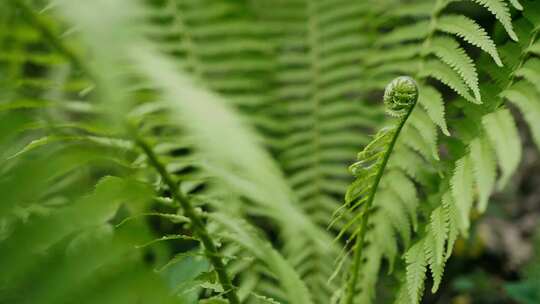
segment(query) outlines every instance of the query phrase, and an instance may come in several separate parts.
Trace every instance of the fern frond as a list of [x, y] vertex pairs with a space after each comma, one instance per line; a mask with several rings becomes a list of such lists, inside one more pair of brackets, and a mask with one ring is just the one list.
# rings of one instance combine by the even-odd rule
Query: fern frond
[[438, 290], [441, 283], [444, 270], [445, 266], [445, 260], [441, 260], [441, 262], [436, 262], [437, 256], [436, 249], [431, 246], [428, 242], [432, 241], [433, 242], [440, 242], [442, 239], [434, 239], [437, 237], [441, 237], [444, 235], [435, 236], [434, 233], [436, 232], [429, 232], [426, 238], [425, 252], [429, 266], [429, 268], [432, 274], [433, 280], [432, 293], [434, 293]]
[[462, 234], [466, 234], [470, 224], [469, 216], [473, 203], [473, 169], [471, 161], [467, 154], [456, 162], [456, 166], [450, 182], [452, 193], [454, 200], [460, 213], [461, 221], [464, 225], [463, 226]]
[[440, 206], [431, 213], [430, 224], [429, 228], [431, 232], [433, 238], [434, 244], [433, 249], [433, 262], [439, 265], [443, 263], [445, 255], [445, 248], [446, 240], [448, 236], [448, 220], [443, 207]]
[[286, 297], [284, 300], [291, 303], [313, 303], [307, 288], [293, 268], [288, 263], [271, 245], [256, 235], [255, 231], [246, 222], [239, 220], [235, 220], [234, 217], [228, 214], [220, 214], [216, 213], [210, 217], [223, 229], [222, 233], [228, 240], [238, 244], [250, 252], [267, 266], [271, 273], [275, 275]]
[[407, 42], [411, 41], [420, 40], [428, 36], [429, 32], [429, 21], [419, 21], [421, 22], [414, 23], [410, 25], [404, 26], [394, 30], [380, 38], [378, 42], [379, 45], [390, 45], [394, 44]]
[[462, 81], [458, 73], [448, 66], [441, 62], [437, 60], [431, 60], [426, 62], [422, 70], [419, 74], [419, 76], [426, 77], [432, 77], [440, 81], [452, 89], [457, 93], [469, 101], [475, 103], [478, 101], [473, 97], [471, 96], [466, 85]]
[[540, 82], [540, 59], [537, 59], [533, 58], [522, 64], [524, 65], [517, 70], [516, 69], [515, 76], [524, 78], [526, 80], [536, 87], [536, 91], [540, 91], [539, 80]]
[[470, 149], [470, 159], [472, 162], [476, 185], [478, 190], [478, 210], [483, 213], [486, 210], [489, 197], [492, 192], [493, 192], [496, 178], [496, 164], [493, 150], [490, 144], [483, 135], [472, 140], [469, 147]]
[[[371, 37], [364, 34], [369, 23], [371, 10], [378, 9], [366, 2], [344, 2], [340, 0], [313, 1], [309, 0], [291, 1], [263, 1], [263, 6], [256, 5], [262, 23], [277, 30], [268, 39], [273, 46], [276, 58], [274, 98], [268, 108], [275, 113], [273, 118], [279, 128], [272, 128], [273, 138], [272, 147], [298, 200], [298, 205], [315, 224], [326, 228], [331, 220], [331, 214], [340, 203], [337, 198], [346, 190], [348, 177], [346, 170], [342, 170], [342, 164], [350, 161], [352, 153], [368, 142], [370, 138], [358, 134], [358, 130], [370, 129], [377, 124], [381, 112], [380, 107], [370, 107], [363, 100], [366, 75], [357, 63], [362, 62]], [[335, 269], [326, 266], [329, 260], [332, 265], [340, 250], [332, 250], [327, 254], [321, 248], [307, 241], [304, 236], [289, 227], [284, 234], [284, 253], [306, 282], [317, 303], [328, 303], [335, 289], [339, 288], [337, 280], [326, 282]], [[335, 224], [337, 230], [347, 223], [344, 219]]]
[[425, 237], [425, 254], [432, 274], [433, 280], [432, 293], [435, 293], [439, 288], [444, 270], [446, 260], [444, 247], [448, 236], [448, 224], [446, 214], [441, 206], [438, 206], [431, 214], [430, 223], [427, 229], [427, 234]]
[[478, 25], [475, 21], [465, 16], [459, 15], [445, 15], [438, 19], [437, 24], [438, 30], [455, 35], [462, 38], [469, 43], [478, 47], [489, 54], [491, 56], [498, 66], [502, 66], [502, 62], [497, 51], [496, 45], [483, 28]]
[[478, 76], [474, 65], [471, 58], [469, 57], [454, 39], [445, 37], [439, 37], [432, 40], [428, 49], [429, 52], [433, 53], [458, 73], [467, 85], [473, 92], [476, 102], [481, 103], [481, 98], [478, 83]]
[[482, 118], [482, 123], [485, 129], [486, 133], [492, 144], [502, 171], [502, 174], [498, 182], [499, 189], [505, 186], [513, 173], [518, 167], [521, 157], [521, 144], [516, 126], [513, 118], [510, 112], [506, 109], [500, 109], [495, 112], [488, 114]]
[[[400, 235], [406, 248], [410, 245], [412, 226], [407, 211], [400, 200], [398, 196], [389, 191], [382, 191], [379, 197], [378, 196], [376, 205], [381, 207], [382, 211], [389, 219], [397, 235]], [[397, 253], [397, 248], [390, 251], [384, 251], [389, 254], [388, 259], [392, 264]], [[384, 242], [387, 246], [389, 246], [397, 243], [389, 240]], [[379, 226], [382, 224], [380, 220], [376, 225]]]
[[448, 222], [448, 237], [445, 255], [446, 261], [450, 256], [453, 250], [456, 241], [460, 233], [459, 231], [464, 227], [464, 223], [461, 220], [460, 214], [456, 204], [450, 191], [448, 191], [443, 194], [442, 198], [442, 202], [443, 210]]
[[419, 303], [424, 290], [424, 281], [426, 276], [427, 266], [428, 263], [425, 251], [425, 244], [423, 240], [421, 240], [414, 245], [409, 249], [405, 255], [407, 266], [406, 270], [407, 274], [407, 283], [408, 293], [409, 299], [412, 304], [417, 304]]
[[[356, 290], [364, 243], [373, 202], [377, 193], [378, 187], [398, 136], [415, 106], [418, 96], [418, 88], [414, 80], [407, 77], [399, 77], [390, 83], [385, 90], [384, 101], [387, 112], [399, 119], [395, 126], [384, 129], [378, 133], [373, 141], [364, 148], [358, 155], [358, 161], [349, 167], [352, 174], [356, 176], [356, 180], [349, 187], [345, 196], [345, 203], [342, 208], [346, 211], [338, 210], [337, 220], [347, 213], [353, 214], [353, 219], [349, 220], [338, 236], [339, 237], [348, 231], [352, 227], [352, 238], [356, 242], [353, 248], [354, 253], [353, 264], [349, 276], [347, 291], [344, 298], [346, 303], [352, 303]], [[396, 229], [401, 230], [402, 226]]]
[[538, 42], [533, 44], [528, 48], [528, 52], [538, 55], [540, 55], [540, 42]]
[[540, 131], [536, 123], [540, 117], [540, 106], [538, 102], [540, 95], [538, 89], [531, 84], [536, 82], [527, 83], [520, 81], [501, 93], [501, 97], [505, 98], [514, 104], [519, 108], [528, 124], [531, 128], [533, 139], [537, 147], [540, 147]]
[[508, 34], [514, 41], [518, 41], [518, 38], [514, 30], [509, 9], [505, 0], [470, 0], [484, 7], [492, 13], [503, 26]]
[[[388, 165], [389, 171], [381, 182], [381, 187], [384, 187], [386, 191], [390, 192], [392, 196], [397, 196], [408, 214], [410, 222], [412, 223], [413, 231], [417, 231], [418, 221], [417, 216], [418, 198], [418, 194], [414, 184], [404, 172], [395, 168], [390, 162]], [[396, 149], [396, 153], [401, 150]]]
[[[402, 303], [420, 303], [429, 267], [433, 280], [433, 293], [439, 288], [446, 265], [458, 236], [467, 236], [473, 206], [484, 212], [500, 171], [499, 189], [509, 180], [519, 163], [521, 147], [513, 117], [503, 104], [508, 100], [522, 112], [536, 142], [540, 144], [538, 96], [540, 15], [536, 2], [509, 0], [470, 0], [489, 11], [511, 37], [497, 35], [497, 44], [516, 39], [499, 48], [482, 23], [453, 9], [452, 0], [423, 1], [369, 0], [277, 0], [243, 1], [204, 0], [114, 1], [55, 1], [44, 10], [34, 9], [48, 0], [0, 3], [0, 24], [10, 30], [0, 32], [0, 96], [0, 188], [3, 194], [0, 215], [9, 235], [0, 237], [0, 261], [3, 271], [0, 281], [9, 283], [7, 302], [21, 302], [17, 296], [34, 280], [45, 283], [29, 291], [27, 302], [57, 303], [74, 297], [84, 302], [132, 303], [137, 301], [223, 303], [229, 298], [231, 303], [372, 303], [382, 269], [398, 277], [405, 257], [406, 279], [398, 297]], [[383, 96], [389, 113], [396, 122], [370, 138], [364, 134], [380, 126], [382, 107], [367, 102], [398, 74], [414, 74], [419, 84], [404, 76], [392, 82]], [[178, 282], [173, 274], [188, 263], [200, 266], [195, 275]], [[356, 179], [351, 183], [343, 166], [362, 145], [357, 161], [349, 169]], [[175, 231], [132, 219], [149, 216]], [[197, 248], [188, 251], [169, 244], [180, 239]], [[513, 25], [509, 6], [524, 11]], [[339, 242], [330, 242], [334, 234], [346, 240], [339, 260]], [[340, 204], [338, 197], [345, 191], [345, 202], [333, 217], [329, 216]], [[260, 235], [250, 222], [263, 226], [270, 236]], [[131, 292], [128, 285], [133, 280], [146, 288]], [[156, 263], [142, 260], [147, 252], [156, 253]], [[162, 285], [156, 275], [166, 276], [171, 286]], [[107, 292], [93, 295], [84, 285]], [[51, 271], [40, 271], [36, 265], [52, 265]], [[162, 270], [153, 275], [145, 267], [157, 267]], [[63, 287], [60, 278], [70, 279]]]
[[427, 113], [433, 122], [438, 125], [441, 130], [445, 135], [449, 136], [450, 134], [446, 123], [444, 105], [442, 96], [439, 91], [429, 86], [421, 86], [419, 96], [419, 104], [423, 106], [427, 112]]
[[413, 113], [411, 117], [411, 121], [410, 125], [414, 127], [418, 132], [422, 138], [422, 141], [429, 147], [425, 154], [429, 155], [429, 151], [433, 159], [437, 160], [439, 159], [438, 152], [438, 136], [437, 127], [428, 115], [424, 109], [420, 108]]
[[508, 0], [512, 5], [515, 9], [519, 10], [523, 10], [523, 7], [518, 0]]

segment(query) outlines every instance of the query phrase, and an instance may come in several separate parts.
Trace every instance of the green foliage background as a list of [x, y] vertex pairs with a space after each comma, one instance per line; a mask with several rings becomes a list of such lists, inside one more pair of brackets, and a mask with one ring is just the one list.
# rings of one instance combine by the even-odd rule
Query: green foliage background
[[[0, 303], [372, 303], [460, 302], [459, 296], [449, 301], [445, 270], [456, 280], [455, 291], [467, 290], [468, 274], [453, 274], [452, 252], [466, 244], [475, 247], [475, 219], [487, 210], [493, 194], [507, 192], [524, 156], [522, 147], [540, 146], [540, 2], [531, 0], [376, 0], [92, 0], [10, 0], [0, 2], [0, 273]], [[419, 89], [418, 103], [394, 141], [376, 142], [395, 122], [383, 112], [382, 90], [394, 77], [406, 74], [417, 80]], [[530, 270], [497, 292], [520, 303], [537, 303], [538, 262], [532, 257]], [[363, 165], [369, 149], [389, 151], [388, 165], [363, 167], [355, 180], [345, 168], [356, 159]], [[378, 195], [371, 201], [362, 193], [366, 188]], [[365, 235], [365, 246], [356, 246], [358, 235]], [[358, 278], [350, 289], [345, 288], [353, 275]], [[381, 180], [373, 184], [373, 176], [380, 173]], [[441, 286], [440, 297], [432, 296]]]

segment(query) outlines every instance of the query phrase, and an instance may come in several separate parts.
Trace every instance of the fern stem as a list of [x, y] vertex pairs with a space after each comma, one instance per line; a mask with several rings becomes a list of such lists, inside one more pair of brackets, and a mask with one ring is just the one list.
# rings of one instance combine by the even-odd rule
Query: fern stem
[[159, 174], [169, 189], [173, 199], [179, 203], [183, 210], [186, 217], [190, 219], [192, 228], [197, 237], [199, 238], [205, 249], [205, 255], [208, 259], [217, 273], [219, 281], [225, 291], [225, 295], [230, 304], [241, 304], [230, 278], [226, 271], [225, 266], [218, 252], [217, 247], [208, 232], [202, 220], [191, 203], [184, 194], [180, 191], [178, 186], [174, 181], [172, 177], [167, 171], [154, 152], [150, 145], [141, 138], [137, 136], [136, 132], [132, 132], [135, 142], [143, 151], [147, 157], [149, 163]]
[[414, 103], [408, 110], [406, 114], [400, 118], [400, 121], [388, 147], [384, 153], [383, 159], [379, 170], [376, 176], [368, 199], [364, 205], [363, 210], [364, 214], [359, 231], [356, 237], [352, 269], [351, 275], [348, 282], [346, 295], [345, 304], [353, 304], [356, 288], [358, 281], [359, 271], [362, 261], [362, 255], [365, 242], [366, 231], [367, 231], [371, 208], [376, 195], [378, 186], [385, 170], [387, 164], [400, 133], [407, 120], [414, 108], [416, 103]]
[[51, 30], [47, 24], [40, 15], [36, 13], [32, 7], [24, 0], [14, 0], [14, 5], [21, 9], [23, 17], [37, 30], [38, 30], [48, 43], [55, 49], [61, 53], [76, 67], [84, 74], [88, 76], [96, 85], [98, 78], [94, 76], [90, 68], [77, 56], [76, 52], [64, 44]]

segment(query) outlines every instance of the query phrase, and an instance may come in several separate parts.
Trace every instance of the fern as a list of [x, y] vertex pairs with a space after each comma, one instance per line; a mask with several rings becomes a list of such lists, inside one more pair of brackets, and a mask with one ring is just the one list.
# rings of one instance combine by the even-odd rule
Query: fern
[[485, 7], [496, 17], [498, 21], [502, 24], [506, 31], [513, 40], [517, 41], [518, 39], [513, 27], [509, 8], [507, 3], [503, 0], [472, 0], [475, 2]]
[[491, 145], [488, 141], [485, 136], [480, 136], [472, 140], [470, 144], [470, 159], [472, 162], [475, 178], [478, 188], [478, 207], [479, 211], [484, 212], [486, 209], [490, 194], [493, 192], [496, 176], [496, 164]]
[[[499, 182], [499, 188], [503, 187], [518, 165], [521, 152], [520, 144], [514, 121], [508, 110], [490, 108], [482, 119], [482, 124], [477, 126], [479, 130], [469, 140], [469, 155], [464, 155], [456, 161], [450, 181], [452, 192], [443, 192], [442, 201], [445, 215], [448, 226], [448, 233], [436, 227], [428, 228], [427, 234], [424, 238], [427, 242], [437, 234], [440, 240], [447, 239], [447, 247], [446, 260], [459, 233], [466, 235], [469, 222], [469, 217], [474, 197], [472, 190], [474, 185], [478, 186], [479, 204], [477, 208], [481, 211], [485, 210], [489, 194], [494, 191], [495, 175], [495, 167], [498, 162], [502, 172]], [[437, 265], [430, 265], [435, 281], [435, 288], [440, 280], [441, 270]], [[506, 63], [511, 65], [510, 73], [523, 64], [523, 58], [517, 63]], [[427, 262], [432, 263], [430, 254], [438, 248], [425, 248], [428, 255]], [[499, 72], [489, 68], [489, 74], [499, 79]], [[422, 256], [419, 261], [409, 261], [409, 263], [420, 263], [427, 260]], [[500, 105], [502, 101], [495, 99], [491, 104]], [[512, 78], [509, 83], [507, 82], [501, 85], [512, 87]], [[432, 218], [437, 215], [439, 209], [435, 209], [432, 214]], [[505, 97], [505, 89], [501, 89], [500, 96]], [[473, 113], [469, 119], [479, 119]], [[408, 287], [414, 286], [414, 282], [407, 282]], [[414, 302], [416, 298], [409, 299]], [[504, 59], [509, 58], [502, 55]], [[500, 144], [505, 143], [504, 147]]]
[[[515, 123], [510, 113], [506, 110], [500, 110], [485, 116], [482, 122], [493, 145], [502, 170], [502, 175], [499, 182], [499, 187], [503, 187], [508, 181], [511, 175], [517, 168], [519, 164], [521, 152], [519, 138]], [[508, 147], [512, 147], [514, 149], [508, 149]]]
[[[411, 52], [405, 57], [387, 57], [391, 60], [411, 60], [421, 55], [421, 62], [416, 70], [420, 78], [432, 77], [447, 85], [468, 101], [479, 102], [481, 97], [481, 87], [478, 82], [478, 71], [470, 58], [454, 39], [440, 35], [437, 31], [458, 36], [486, 52], [499, 66], [502, 62], [493, 42], [474, 21], [463, 16], [440, 14], [449, 3], [444, 1], [437, 1], [433, 6], [431, 17], [431, 32], [405, 39], [410, 43], [414, 51], [415, 40], [423, 38], [422, 52]], [[482, 192], [482, 201], [479, 208], [484, 211], [487, 198], [493, 190], [494, 170], [492, 143], [484, 143], [480, 152], [478, 147], [470, 146], [474, 157], [478, 159], [481, 152], [483, 162], [473, 167], [468, 156], [462, 157], [449, 175], [454, 175], [450, 181], [454, 198], [450, 199], [445, 193], [447, 210], [453, 210], [444, 212], [446, 219], [438, 221], [439, 225], [426, 228], [426, 235], [422, 237], [427, 245], [424, 255], [410, 254], [406, 264], [416, 263], [423, 265], [429, 264], [435, 280], [434, 291], [440, 282], [445, 261], [448, 257], [448, 252], [441, 261], [441, 245], [447, 240], [450, 252], [458, 232], [466, 233], [469, 221], [469, 214], [473, 206], [473, 186], [475, 175]], [[407, 282], [410, 302], [415, 303], [420, 300], [417, 295], [424, 287], [415, 280], [421, 273], [409, 274]], [[403, 134], [403, 139], [409, 139], [409, 145], [426, 158], [430, 155], [427, 143], [434, 140], [428, 140], [423, 143], [413, 134]], [[515, 170], [516, 162], [506, 159], [503, 164], [505, 173], [498, 185], [503, 185], [509, 174]], [[496, 16], [500, 20], [505, 20], [496, 2], [484, 3]], [[514, 140], [519, 137], [513, 130], [506, 137], [499, 132], [496, 136]], [[428, 87], [429, 98], [439, 99], [437, 92]], [[441, 127], [441, 114], [429, 116]], [[390, 41], [380, 52], [393, 52]], [[441, 218], [439, 208], [432, 212], [431, 218]], [[398, 37], [401, 29], [398, 29], [387, 34], [391, 37]], [[512, 122], [505, 123], [504, 132], [513, 129]], [[400, 72], [414, 73], [415, 69], [413, 65], [411, 68]], [[441, 229], [441, 223], [449, 223], [448, 229]], [[513, 26], [506, 24], [505, 28], [510, 29], [508, 33], [513, 33]], [[497, 133], [487, 125], [485, 132]], [[520, 153], [514, 150], [512, 153], [518, 160]], [[421, 96], [427, 87], [421, 84]], [[435, 238], [439, 247], [431, 247]], [[437, 59], [431, 59], [429, 54], [434, 54]], [[509, 147], [520, 147], [518, 142]], [[455, 49], [450, 53], [446, 53], [448, 49]], [[499, 155], [505, 152], [499, 151], [494, 154]], [[459, 213], [462, 218], [455, 218]], [[439, 108], [438, 113], [445, 112]], [[403, 41], [392, 38], [392, 41]], [[425, 140], [431, 138], [424, 135]], [[417, 23], [424, 24], [425, 20]], [[428, 114], [431, 108], [427, 108]]]
[[[357, 178], [346, 191], [344, 209], [353, 214], [352, 218], [341, 231], [339, 237], [345, 233], [352, 225], [352, 233], [351, 237], [355, 243], [353, 249], [354, 254], [352, 267], [349, 275], [347, 291], [345, 295], [345, 303], [353, 303], [358, 281], [358, 276], [364, 248], [365, 236], [367, 232], [369, 218], [378, 187], [397, 139], [405, 123], [411, 114], [418, 98], [418, 88], [413, 79], [402, 77], [394, 80], [386, 87], [384, 98], [386, 109], [389, 114], [399, 119], [395, 126], [383, 130], [376, 135], [374, 140], [369, 144], [358, 155], [358, 161], [349, 167], [350, 172]], [[343, 215], [338, 213], [337, 220]]]
[[[329, 216], [339, 204], [338, 197], [346, 190], [348, 176], [341, 166], [368, 139], [355, 131], [364, 128], [370, 128], [377, 120], [380, 109], [370, 109], [362, 99], [362, 87], [365, 76], [354, 63], [363, 59], [363, 50], [367, 42], [362, 34], [362, 27], [368, 23], [366, 16], [372, 8], [366, 3], [346, 3], [342, 1], [283, 1], [278, 4], [273, 1], [263, 1], [264, 6], [258, 9], [268, 28], [275, 28], [276, 32], [272, 39], [277, 55], [276, 77], [277, 86], [274, 90], [273, 105], [269, 109], [275, 116], [276, 126], [271, 129], [276, 136], [272, 146], [302, 209], [321, 227], [326, 227], [331, 220]], [[287, 230], [284, 251], [306, 281], [317, 303], [327, 303], [340, 282], [334, 280], [328, 285], [328, 279], [334, 271], [332, 265], [340, 250], [335, 247], [326, 254], [324, 249], [307, 242], [294, 228]]]
[[237, 295], [231, 280], [226, 272], [223, 262], [218, 255], [217, 248], [214, 242], [208, 233], [204, 224], [190, 202], [182, 193], [178, 191], [178, 186], [169, 174], [164, 166], [158, 159], [155, 153], [149, 145], [134, 133], [134, 139], [138, 146], [143, 150], [147, 157], [150, 164], [156, 169], [171, 192], [172, 198], [180, 204], [187, 218], [189, 218], [191, 226], [205, 248], [207, 257], [217, 274], [220, 283], [223, 288], [227, 298], [231, 304], [240, 303]]
[[211, 217], [216, 222], [218, 226], [223, 228], [225, 232], [225, 238], [237, 243], [243, 248], [251, 252], [260, 260], [265, 262], [269, 271], [275, 275], [285, 295], [286, 301], [292, 303], [312, 303], [308, 289], [295, 271], [281, 255], [267, 243], [260, 239], [253, 230], [247, 223], [240, 221], [236, 221], [229, 215], [221, 214], [217, 214]]
[[460, 15], [447, 15], [440, 18], [437, 23], [438, 30], [452, 34], [453, 34], [478, 47], [490, 55], [498, 66], [502, 66], [503, 65], [495, 45], [484, 29], [478, 25], [475, 21], [467, 17]]
[[[0, 301], [28, 303], [106, 302], [207, 303], [372, 303], [384, 270], [403, 284], [392, 293], [398, 303], [420, 303], [429, 271], [433, 279], [432, 292], [437, 292], [456, 240], [468, 236], [473, 211], [485, 212], [494, 191], [503, 191], [521, 162], [522, 149], [513, 106], [521, 112], [536, 144], [540, 146], [538, 97], [540, 8], [535, 1], [477, 0], [467, 1], [490, 13], [496, 23], [494, 30], [486, 27], [472, 15], [464, 15], [451, 0], [423, 1], [388, 0], [355, 2], [339, 0], [245, 1], [211, 0], [79, 1], [18, 0], [0, 4], [0, 41], [0, 185], [4, 203], [0, 205], [0, 261], [2, 269]], [[383, 123], [382, 106], [370, 102], [391, 80], [384, 97], [387, 112], [394, 117], [393, 125], [381, 129], [372, 140], [367, 134]], [[356, 163], [348, 167], [355, 178], [352, 183], [343, 166], [363, 146]]]

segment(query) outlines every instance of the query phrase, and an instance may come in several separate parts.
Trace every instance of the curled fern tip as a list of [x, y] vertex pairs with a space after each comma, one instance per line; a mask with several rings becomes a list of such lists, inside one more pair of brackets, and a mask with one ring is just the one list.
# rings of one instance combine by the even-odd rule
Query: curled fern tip
[[389, 114], [393, 116], [400, 117], [406, 114], [410, 108], [415, 104], [418, 98], [418, 86], [416, 82], [413, 78], [406, 76], [401, 76], [396, 78], [386, 86], [386, 87], [383, 99], [386, 106], [386, 110]]

